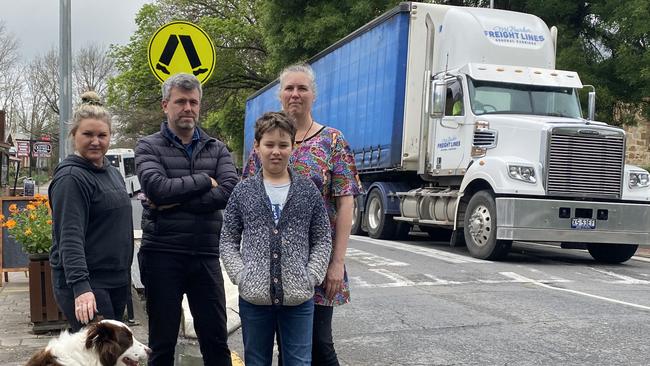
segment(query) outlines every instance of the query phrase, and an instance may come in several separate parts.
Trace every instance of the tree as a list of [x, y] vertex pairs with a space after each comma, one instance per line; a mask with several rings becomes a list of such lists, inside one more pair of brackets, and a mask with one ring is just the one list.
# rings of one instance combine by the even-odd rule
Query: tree
[[318, 0], [295, 0], [291, 1], [275, 0], [264, 1], [261, 20], [264, 31], [265, 43], [269, 51], [268, 68], [275, 76], [283, 67], [296, 62], [306, 60], [387, 10], [400, 3], [395, 0], [348, 0], [340, 1]]
[[19, 94], [21, 85], [18, 81], [20, 76], [18, 65], [19, 55], [18, 51], [19, 47], [19, 43], [15, 36], [7, 31], [4, 21], [0, 21], [0, 110], [4, 110], [8, 112], [5, 127], [7, 131], [11, 131], [13, 124], [13, 114], [10, 109]]
[[117, 75], [109, 80], [108, 84], [107, 103], [113, 113], [117, 118], [121, 133], [121, 139], [118, 144], [134, 147], [136, 138], [155, 132], [160, 122], [164, 118], [160, 106], [160, 85], [149, 69], [147, 57], [147, 50], [149, 39], [158, 28], [170, 20], [169, 16], [163, 13], [159, 5], [145, 4], [138, 13], [135, 20], [137, 29], [130, 39], [129, 43], [123, 46], [111, 46], [110, 55], [115, 61]]
[[17, 126], [20, 130], [29, 134], [31, 138], [38, 138], [43, 135], [47, 135], [51, 136], [54, 142], [59, 141], [58, 120], [58, 108], [54, 111], [45, 93], [42, 89], [43, 85], [43, 76], [40, 70], [32, 64], [23, 70], [24, 75], [20, 82], [25, 86], [21, 94], [21, 98], [17, 99], [14, 105], [14, 109], [17, 119]]
[[0, 73], [6, 72], [15, 66], [18, 61], [18, 52], [19, 44], [15, 36], [7, 31], [4, 21], [0, 21]]
[[[45, 53], [34, 57], [29, 64], [11, 73], [0, 75], [0, 82], [5, 78], [10, 78], [11, 82], [15, 86], [10, 104], [11, 109], [10, 118], [12, 122], [10, 130], [18, 130], [26, 132], [33, 138], [38, 138], [44, 135], [49, 135], [54, 143], [59, 142], [59, 125], [58, 121], [59, 107], [59, 77], [60, 73], [58, 51], [55, 47]], [[78, 96], [85, 91], [94, 90], [101, 94], [105, 92], [108, 77], [113, 73], [113, 61], [107, 57], [106, 50], [98, 45], [89, 45], [82, 48], [75, 53], [73, 60], [73, 94], [73, 101], [78, 101]]]
[[37, 97], [53, 112], [58, 115], [59, 113], [59, 65], [58, 50], [53, 48], [42, 55], [36, 56], [28, 66], [28, 80], [30, 84], [30, 94]]
[[[534, 14], [543, 19], [549, 26], [554, 25], [558, 27], [557, 68], [578, 71], [584, 84], [594, 84], [598, 92], [597, 119], [611, 123], [617, 123], [613, 116], [617, 104], [622, 102], [644, 107], [646, 114], [650, 114], [650, 109], [642, 99], [650, 96], [650, 23], [650, 7], [646, 0], [633, 0], [621, 2], [616, 0], [574, 1], [497, 0], [495, 7]], [[634, 115], [634, 110], [629, 114]]]
[[265, 69], [266, 52], [258, 22], [258, 1], [200, 0], [196, 1], [182, 0], [159, 0], [152, 4], [144, 5], [136, 17], [136, 23], [138, 28], [127, 45], [113, 48], [112, 55], [115, 59], [118, 75], [109, 82], [108, 104], [121, 121], [125, 139], [131, 142], [137, 137], [156, 131], [164, 118], [160, 106], [160, 85], [149, 69], [147, 57], [147, 48], [150, 39], [158, 28], [167, 22], [178, 19], [194, 22], [209, 34], [216, 47], [216, 68], [211, 77], [203, 86], [202, 125], [210, 134], [226, 142], [231, 150], [240, 151], [243, 131], [243, 106], [246, 96], [265, 85], [272, 79]]
[[96, 91], [100, 96], [106, 95], [108, 79], [115, 73], [115, 61], [108, 55], [108, 51], [105, 47], [94, 44], [90, 44], [78, 50], [75, 55], [73, 65], [73, 70], [74, 82], [77, 93], [80, 95], [87, 91]]

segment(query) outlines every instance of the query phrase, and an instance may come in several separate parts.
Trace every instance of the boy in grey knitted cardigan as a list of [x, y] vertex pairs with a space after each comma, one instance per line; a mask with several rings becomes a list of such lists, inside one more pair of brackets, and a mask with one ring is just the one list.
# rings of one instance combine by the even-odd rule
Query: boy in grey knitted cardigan
[[309, 365], [311, 361], [311, 351], [314, 286], [322, 282], [326, 273], [332, 246], [329, 220], [319, 191], [311, 181], [288, 169], [288, 165], [295, 139], [295, 128], [289, 116], [282, 112], [265, 114], [256, 121], [255, 132], [255, 147], [262, 163], [262, 170], [256, 175], [238, 184], [233, 191], [226, 207], [220, 241], [220, 254], [229, 277], [239, 290], [245, 361], [247, 365], [271, 365], [275, 330], [277, 326], [284, 365]]

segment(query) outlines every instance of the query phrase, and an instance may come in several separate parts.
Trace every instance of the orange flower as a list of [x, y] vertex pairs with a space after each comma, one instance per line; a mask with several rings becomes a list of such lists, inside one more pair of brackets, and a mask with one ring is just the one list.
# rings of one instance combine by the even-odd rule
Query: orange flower
[[36, 208], [37, 207], [32, 204], [27, 204], [26, 207], [28, 210], [32, 211], [36, 209]]
[[31, 229], [27, 228], [24, 232], [24, 233], [26, 236], [30, 236], [32, 233]]
[[29, 217], [30, 220], [35, 221], [37, 218], [38, 217], [34, 214], [31, 214]]
[[17, 224], [15, 220], [8, 220], [5, 224], [5, 226], [9, 229], [13, 229], [16, 225]]
[[5, 216], [1, 214], [0, 215], [0, 221], [4, 221], [5, 220]]
[[47, 224], [50, 225], [52, 225], [52, 220], [47, 220]]
[[15, 213], [19, 210], [18, 209], [16, 204], [12, 204], [8, 206], [10, 207], [8, 208], [11, 213]]

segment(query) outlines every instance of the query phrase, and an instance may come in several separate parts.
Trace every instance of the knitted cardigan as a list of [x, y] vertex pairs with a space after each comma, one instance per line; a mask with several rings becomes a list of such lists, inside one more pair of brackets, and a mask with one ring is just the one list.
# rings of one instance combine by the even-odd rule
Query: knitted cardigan
[[274, 222], [269, 199], [263, 184], [262, 172], [241, 182], [235, 187], [226, 207], [220, 241], [220, 253], [226, 270], [232, 282], [239, 286], [239, 295], [245, 300], [256, 305], [284, 305], [293, 306], [301, 304], [313, 297], [314, 287], [323, 281], [329, 263], [332, 245], [329, 221], [320, 193], [311, 181], [290, 170], [291, 184], [284, 207], [277, 225]]

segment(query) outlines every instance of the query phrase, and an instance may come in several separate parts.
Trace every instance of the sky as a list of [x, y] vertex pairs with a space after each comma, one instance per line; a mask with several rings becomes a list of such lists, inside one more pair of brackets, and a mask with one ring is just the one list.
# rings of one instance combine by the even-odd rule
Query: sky
[[[107, 47], [111, 44], [123, 45], [128, 43], [130, 35], [136, 30], [135, 16], [144, 3], [152, 3], [152, 0], [70, 0], [71, 6], [71, 39], [73, 52], [81, 47], [93, 44]], [[20, 50], [23, 62], [27, 62], [37, 55], [43, 54], [53, 47], [58, 47], [59, 39], [59, 0], [0, 0], [0, 21], [4, 22], [8, 32], [13, 33], [20, 43]]]

